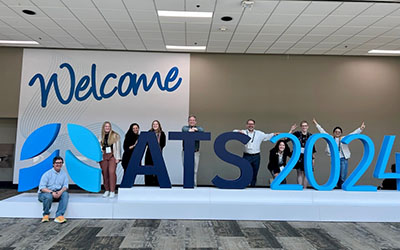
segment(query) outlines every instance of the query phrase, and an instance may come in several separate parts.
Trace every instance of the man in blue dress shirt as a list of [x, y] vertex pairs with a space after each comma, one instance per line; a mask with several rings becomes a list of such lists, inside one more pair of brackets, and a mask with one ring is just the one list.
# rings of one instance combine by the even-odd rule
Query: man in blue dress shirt
[[53, 168], [44, 173], [41, 178], [38, 191], [39, 195], [38, 200], [43, 203], [43, 215], [42, 222], [49, 222], [50, 209], [53, 201], [59, 201], [59, 204], [54, 221], [58, 223], [63, 223], [67, 221], [64, 216], [68, 203], [69, 195], [67, 191], [68, 189], [68, 178], [67, 173], [61, 170], [64, 161], [62, 157], [56, 156], [53, 160]]

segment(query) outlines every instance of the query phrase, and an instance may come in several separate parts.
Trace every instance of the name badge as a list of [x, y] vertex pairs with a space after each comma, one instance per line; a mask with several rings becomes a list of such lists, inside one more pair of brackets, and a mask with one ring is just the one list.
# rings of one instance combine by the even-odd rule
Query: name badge
[[111, 147], [106, 147], [105, 153], [106, 152], [107, 153], [111, 153], [112, 151], [111, 152]]
[[281, 173], [283, 171], [284, 167], [285, 166], [281, 166], [280, 169]]
[[304, 154], [305, 150], [305, 148], [303, 147], [301, 147], [301, 154]]

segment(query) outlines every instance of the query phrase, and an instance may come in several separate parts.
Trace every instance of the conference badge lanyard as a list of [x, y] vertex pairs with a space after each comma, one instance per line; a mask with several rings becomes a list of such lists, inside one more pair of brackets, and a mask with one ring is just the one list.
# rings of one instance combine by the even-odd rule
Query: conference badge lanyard
[[[252, 150], [253, 148], [253, 144], [255, 137], [256, 131], [253, 131], [253, 135], [251, 140], [246, 144], [246, 148], [249, 150]], [[246, 131], [246, 135], [250, 137], [249, 135], [249, 131], [247, 129]]]
[[106, 153], [111, 153], [112, 152], [111, 147], [106, 147], [105, 150]]
[[306, 135], [304, 140], [303, 135], [302, 133], [301, 135], [301, 154], [304, 154], [305, 150], [305, 145], [308, 138], [308, 132], [307, 135]]

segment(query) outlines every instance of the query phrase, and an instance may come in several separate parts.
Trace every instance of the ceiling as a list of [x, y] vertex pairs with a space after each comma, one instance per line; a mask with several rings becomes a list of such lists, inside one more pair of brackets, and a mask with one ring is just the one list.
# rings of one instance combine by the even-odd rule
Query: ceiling
[[[207, 46], [206, 52], [213, 53], [279, 54], [366, 55], [370, 49], [400, 49], [400, 3], [382, 2], [294, 1], [256, 0], [252, 8], [243, 8], [240, 0], [62, 0], [0, 0], [0, 40], [35, 40], [41, 44], [27, 47], [95, 49], [145, 51], [166, 51], [166, 45], [202, 45]], [[159, 17], [156, 10], [213, 11], [213, 18], [191, 18]], [[23, 13], [24, 8], [35, 11], [36, 15], [30, 16]], [[229, 22], [221, 21], [222, 16], [230, 16], [234, 19]], [[226, 27], [226, 31], [219, 30], [222, 26]]]

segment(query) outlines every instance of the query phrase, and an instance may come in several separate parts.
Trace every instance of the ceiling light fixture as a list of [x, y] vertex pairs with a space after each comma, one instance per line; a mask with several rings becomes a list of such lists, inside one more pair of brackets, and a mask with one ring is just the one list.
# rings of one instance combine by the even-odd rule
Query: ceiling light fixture
[[170, 45], [166, 45], [166, 49], [169, 50], [187, 50], [200, 51], [204, 51], [206, 50], [206, 46], [182, 46]]
[[367, 52], [370, 54], [400, 54], [400, 50], [371, 50]]
[[22, 41], [6, 40], [0, 40], [0, 44], [12, 44], [27, 45], [38, 45], [39, 43], [35, 41]]
[[244, 0], [241, 2], [242, 7], [246, 9], [247, 8], [251, 9], [253, 7], [254, 3], [254, 1]]
[[161, 17], [186, 17], [205, 18], [211, 18], [213, 14], [213, 12], [204, 12], [186, 11], [168, 11], [158, 10], [158, 15]]

